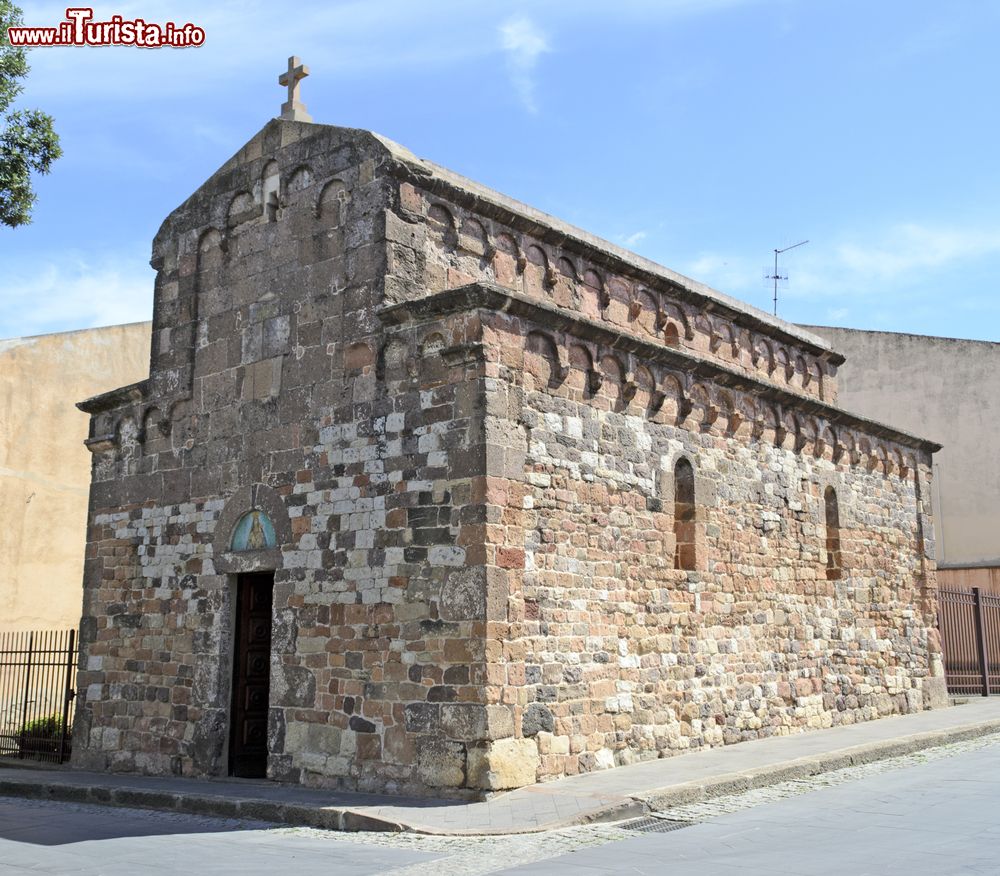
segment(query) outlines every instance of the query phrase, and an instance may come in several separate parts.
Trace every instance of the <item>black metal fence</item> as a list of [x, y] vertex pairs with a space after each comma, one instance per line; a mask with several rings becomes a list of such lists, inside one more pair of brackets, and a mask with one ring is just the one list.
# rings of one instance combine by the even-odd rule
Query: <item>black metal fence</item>
[[948, 692], [959, 695], [987, 696], [1000, 692], [1000, 595], [974, 587], [969, 590], [946, 588], [939, 589], [939, 613], [938, 624], [942, 642]]
[[9, 632], [0, 634], [0, 757], [38, 760], [61, 763], [68, 759], [71, 751], [71, 734], [76, 668], [76, 632], [70, 631]]

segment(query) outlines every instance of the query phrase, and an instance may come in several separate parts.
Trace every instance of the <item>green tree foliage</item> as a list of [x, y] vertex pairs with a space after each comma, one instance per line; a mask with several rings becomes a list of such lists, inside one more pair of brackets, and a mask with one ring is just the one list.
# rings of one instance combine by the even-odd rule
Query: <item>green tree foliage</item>
[[32, 207], [36, 198], [31, 186], [31, 172], [48, 173], [52, 164], [62, 153], [51, 116], [38, 110], [13, 110], [9, 108], [24, 89], [20, 81], [29, 71], [24, 48], [11, 47], [7, 33], [8, 27], [21, 24], [21, 11], [8, 0], [0, 0], [0, 223], [14, 227], [30, 222]]

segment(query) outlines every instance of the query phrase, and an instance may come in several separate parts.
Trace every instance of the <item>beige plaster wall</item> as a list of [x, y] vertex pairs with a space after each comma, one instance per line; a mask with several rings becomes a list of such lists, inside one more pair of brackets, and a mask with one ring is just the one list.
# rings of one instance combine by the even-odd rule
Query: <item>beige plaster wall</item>
[[848, 359], [839, 369], [839, 402], [842, 407], [942, 443], [945, 447], [934, 455], [934, 507], [938, 566], [1000, 566], [1000, 436], [997, 429], [1000, 410], [1000, 343], [815, 326], [805, 326], [827, 340]]
[[81, 613], [83, 568], [91, 455], [83, 444], [90, 418], [74, 406], [77, 401], [146, 378], [149, 370], [150, 322], [38, 336], [0, 340], [0, 631], [77, 627]]

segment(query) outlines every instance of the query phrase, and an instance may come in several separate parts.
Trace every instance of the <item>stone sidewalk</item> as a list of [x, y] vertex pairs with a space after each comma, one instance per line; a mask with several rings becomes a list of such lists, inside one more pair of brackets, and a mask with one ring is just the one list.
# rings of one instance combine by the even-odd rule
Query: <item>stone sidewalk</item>
[[0, 795], [146, 808], [301, 825], [344, 831], [403, 831], [451, 835], [479, 835], [535, 832], [599, 821], [614, 821], [681, 804], [873, 761], [1000, 731], [1000, 698], [976, 700], [956, 707], [783, 737], [774, 737], [632, 765], [527, 787], [479, 803], [325, 791], [251, 780], [208, 780], [120, 775], [0, 764]]

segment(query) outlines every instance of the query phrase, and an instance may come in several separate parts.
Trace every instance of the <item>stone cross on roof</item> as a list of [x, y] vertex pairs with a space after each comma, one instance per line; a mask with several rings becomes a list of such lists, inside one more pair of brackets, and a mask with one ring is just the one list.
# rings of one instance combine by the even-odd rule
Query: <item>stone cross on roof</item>
[[288, 99], [282, 106], [281, 119], [305, 122], [312, 122], [312, 118], [308, 113], [305, 106], [299, 99], [299, 81], [309, 75], [309, 68], [301, 63], [297, 56], [293, 56], [288, 59], [288, 71], [280, 75], [278, 81], [280, 85], [287, 87]]

